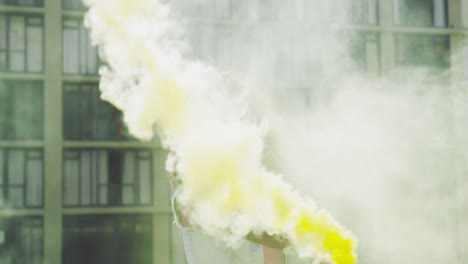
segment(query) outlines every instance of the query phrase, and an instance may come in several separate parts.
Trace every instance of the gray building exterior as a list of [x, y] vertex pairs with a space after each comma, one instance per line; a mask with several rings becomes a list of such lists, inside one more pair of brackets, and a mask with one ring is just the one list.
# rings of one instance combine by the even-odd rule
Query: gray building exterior
[[[179, 233], [172, 224], [169, 186], [164, 170], [166, 151], [156, 142], [140, 142], [128, 135], [118, 110], [99, 99], [98, 82], [99, 61], [97, 50], [90, 46], [88, 30], [82, 24], [84, 8], [79, 0], [0, 0], [0, 264], [125, 264], [129, 263], [148, 264], [185, 263]], [[447, 83], [448, 91], [467, 91], [468, 71], [468, 0], [353, 0], [352, 22], [341, 30], [353, 32], [352, 54], [356, 64], [370, 77], [405, 75], [424, 67], [434, 72], [435, 82]], [[257, 37], [256, 27], [296, 27], [299, 33], [311, 26], [306, 11], [314, 6], [312, 0], [287, 0], [282, 8], [263, 0], [173, 0], [176, 11], [197, 34], [188, 37], [194, 46], [194, 56], [209, 62], [226, 71], [249, 72], [263, 76], [265, 86], [271, 86], [275, 73], [260, 67], [239, 70], [240, 61], [251, 58], [248, 52], [242, 57], [227, 52], [231, 46]], [[466, 193], [468, 171], [468, 142], [456, 142], [467, 151], [455, 158], [458, 165], [451, 179], [459, 183], [455, 195], [459, 198], [453, 206], [453, 221], [458, 223], [454, 238], [458, 247], [456, 259], [459, 264], [468, 262], [468, 225], [462, 223], [468, 216], [468, 201]], [[309, 72], [303, 68], [305, 61], [295, 66], [281, 68], [283, 80], [273, 82], [286, 90], [290, 82], [296, 87], [307, 86]], [[455, 131], [464, 131], [462, 120], [468, 121], [466, 113], [453, 111]], [[271, 65], [283, 60], [280, 55], [270, 60]], [[462, 104], [464, 100], [457, 98], [453, 104]]]

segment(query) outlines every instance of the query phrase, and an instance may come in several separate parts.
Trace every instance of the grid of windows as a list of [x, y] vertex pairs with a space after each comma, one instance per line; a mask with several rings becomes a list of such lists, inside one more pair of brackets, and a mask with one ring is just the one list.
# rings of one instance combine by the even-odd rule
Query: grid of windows
[[396, 41], [397, 63], [406, 66], [423, 66], [427, 67], [447, 69], [450, 63], [450, 54], [449, 37], [444, 35], [434, 35], [412, 34], [396, 34]]
[[[202, 19], [249, 19], [249, 28], [238, 32], [227, 23], [212, 22], [215, 29], [208, 29], [194, 40], [197, 56], [224, 69], [235, 65], [252, 68], [251, 72], [269, 80], [275, 80], [280, 77], [284, 82], [313, 80], [321, 71], [307, 54], [295, 52], [304, 50], [311, 53], [319, 53], [312, 42], [301, 36], [279, 40], [273, 47], [279, 47], [279, 52], [271, 52], [271, 38], [261, 44], [254, 24], [283, 20], [287, 24], [298, 20], [309, 21], [307, 26], [315, 25], [314, 15], [317, 2], [307, 0], [276, 1], [264, 0], [171, 0], [165, 2], [177, 2], [184, 17]], [[92, 149], [66, 148], [63, 152], [63, 206], [81, 208], [72, 212], [88, 213], [89, 207], [104, 206], [137, 206], [152, 205], [153, 159], [151, 150], [123, 149], [114, 142], [107, 142], [113, 149], [100, 148], [97, 142]], [[65, 215], [63, 227], [63, 264], [100, 263], [126, 264], [131, 263], [151, 264], [153, 217], [136, 215], [82, 216]], [[43, 7], [45, 0], [0, 0], [0, 58], [0, 72], [29, 73], [40, 73], [44, 70], [44, 40], [44, 22], [41, 8], [25, 8], [25, 12], [17, 12], [23, 7]], [[99, 92], [95, 83], [69, 83], [63, 83], [63, 136], [65, 140], [119, 140], [128, 139], [122, 124], [121, 115], [115, 108], [99, 99]], [[2, 147], [0, 151], [0, 208], [42, 208], [44, 198], [44, 154], [42, 149], [13, 147]], [[44, 89], [42, 81], [0, 81], [0, 140], [42, 140], [44, 135]], [[42, 217], [26, 217], [20, 218], [0, 219], [0, 264], [44, 264]], [[62, 72], [53, 73], [48, 70], [46, 78], [66, 75], [97, 75], [99, 64], [97, 50], [90, 45], [89, 35], [77, 12], [63, 12], [58, 24], [62, 23], [62, 37]], [[406, 34], [395, 34], [396, 59], [397, 65], [414, 66], [426, 66], [448, 69], [450, 51], [449, 36]], [[419, 27], [448, 27], [448, 0], [393, 0], [393, 21], [395, 25]], [[352, 0], [351, 21], [355, 24], [374, 25], [378, 23], [377, 0]], [[369, 61], [367, 56], [374, 53], [368, 46], [376, 47], [375, 54], [379, 55], [378, 45], [368, 45], [374, 40], [378, 42], [378, 34], [367, 32], [358, 35], [352, 42], [352, 56], [360, 67], [366, 68]], [[60, 0], [63, 10], [85, 10], [81, 0]], [[245, 45], [245, 52], [234, 55], [229, 50]], [[8, 79], [16, 78], [22, 74], [8, 74]], [[289, 97], [294, 89], [286, 90]], [[27, 145], [32, 142], [14, 142]], [[205, 27], [211, 22], [203, 21]], [[245, 36], [237, 39], [236, 34]], [[79, 76], [67, 77], [74, 80]]]
[[42, 16], [36, 15], [27, 15], [0, 13], [0, 71], [17, 72], [42, 72], [43, 66], [43, 21]]
[[42, 219], [38, 217], [18, 217], [14, 218], [0, 218], [0, 263], [5, 264], [43, 264], [43, 226]]
[[67, 140], [119, 140], [130, 139], [125, 130], [122, 120], [122, 113], [110, 104], [101, 100], [99, 90], [97, 84], [93, 83], [65, 83], [63, 95], [63, 114], [64, 138]]
[[41, 207], [43, 203], [43, 152], [38, 149], [11, 149], [13, 148], [0, 149], [0, 206], [3, 207], [28, 208], [34, 208]]
[[43, 6], [43, 0], [0, 0], [0, 5], [6, 5], [25, 6], [34, 6], [36, 7]]
[[447, 0], [394, 0], [394, 23], [397, 25], [407, 26], [426, 27], [447, 27], [447, 8], [448, 4]]
[[83, 19], [79, 18], [63, 18], [63, 72], [66, 74], [96, 75], [98, 70], [99, 62], [97, 48], [91, 45], [89, 30], [84, 27]]
[[126, 206], [135, 205], [148, 205], [152, 204], [152, 156], [150, 151], [146, 150], [76, 150], [69, 149], [64, 152], [64, 170], [63, 203], [67, 206], [103, 206], [122, 205]]
[[9, 140], [42, 139], [43, 135], [43, 90], [41, 82], [15, 81], [0, 81], [0, 139]]
[[102, 264], [106, 263], [119, 264], [127, 264], [131, 263], [146, 264], [152, 264], [152, 235], [153, 229], [151, 216], [145, 215], [120, 215], [106, 216], [92, 215], [90, 216], [65, 216], [63, 222], [63, 239], [62, 258], [63, 264]]

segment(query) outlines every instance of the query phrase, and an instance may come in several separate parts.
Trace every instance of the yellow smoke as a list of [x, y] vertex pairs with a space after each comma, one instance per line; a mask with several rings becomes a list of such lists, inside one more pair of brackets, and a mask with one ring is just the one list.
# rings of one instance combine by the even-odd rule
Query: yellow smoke
[[103, 59], [109, 64], [100, 71], [102, 97], [121, 109], [132, 134], [143, 139], [151, 139], [156, 126], [165, 146], [173, 152], [178, 162], [176, 170], [182, 181], [181, 195], [178, 199], [184, 209], [190, 209], [190, 222], [231, 245], [237, 243], [249, 233], [277, 235], [286, 238], [298, 255], [307, 258], [323, 258], [331, 260], [338, 264], [356, 264], [356, 243], [352, 235], [335, 222], [332, 217], [301, 198], [280, 176], [266, 170], [261, 161], [264, 131], [260, 126], [240, 115], [227, 114], [231, 109], [215, 102], [214, 98], [229, 102], [229, 98], [222, 92], [222, 84], [216, 71], [209, 66], [186, 60], [180, 53], [170, 32], [175, 23], [170, 20], [168, 7], [156, 0], [88, 0], [89, 11], [85, 20], [91, 30], [94, 43], [99, 46]]

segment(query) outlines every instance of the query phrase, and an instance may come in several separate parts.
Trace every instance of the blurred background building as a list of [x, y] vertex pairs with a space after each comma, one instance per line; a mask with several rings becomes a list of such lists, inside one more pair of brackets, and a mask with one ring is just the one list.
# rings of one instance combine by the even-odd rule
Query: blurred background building
[[[172, 223], [169, 188], [164, 172], [164, 158], [166, 153], [157, 142], [139, 142], [127, 134], [119, 111], [99, 98], [98, 83], [99, 58], [96, 49], [90, 46], [89, 34], [83, 25], [84, 7], [79, 0], [0, 0], [0, 264], [121, 264], [184, 263], [179, 237]], [[391, 75], [410, 76], [421, 69], [431, 72], [431, 81], [446, 83], [451, 90], [463, 90], [468, 79], [468, 50], [465, 36], [468, 32], [468, 0], [354, 0], [351, 9], [352, 23], [339, 30], [352, 32], [351, 54], [359, 68], [371, 76]], [[227, 70], [250, 64], [245, 61], [256, 58], [249, 47], [267, 47], [268, 43], [254, 42], [259, 38], [255, 28], [260, 24], [266, 27], [298, 27], [302, 30], [312, 26], [308, 15], [315, 1], [307, 0], [284, 1], [284, 6], [271, 5], [268, 0], [173, 0], [177, 12], [183, 16], [189, 26], [207, 34], [189, 35], [195, 56]], [[296, 34], [281, 43], [283, 50], [265, 62], [281, 71], [280, 75], [271, 70], [265, 71], [258, 65], [250, 70], [263, 76], [266, 85], [278, 85], [284, 88], [293, 82], [296, 86], [307, 85], [309, 74], [317, 69], [306, 63], [307, 56], [291, 53], [288, 41], [296, 43], [302, 36]], [[459, 222], [453, 239], [459, 247], [457, 259], [459, 264], [468, 262], [468, 225]], [[453, 211], [461, 219], [468, 214], [467, 203], [460, 202]], [[227, 52], [233, 45], [245, 47], [244, 56], [235, 56]], [[468, 168], [460, 168], [448, 181], [466, 178]]]

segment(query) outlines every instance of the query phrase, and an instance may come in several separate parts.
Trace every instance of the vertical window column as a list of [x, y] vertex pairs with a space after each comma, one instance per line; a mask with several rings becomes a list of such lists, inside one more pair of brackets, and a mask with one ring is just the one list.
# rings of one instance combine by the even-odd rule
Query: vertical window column
[[92, 46], [91, 45], [89, 30], [85, 28], [82, 19], [72, 18], [64, 18], [63, 23], [63, 73], [68, 74], [93, 75], [97, 74], [99, 62], [97, 48]]

